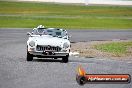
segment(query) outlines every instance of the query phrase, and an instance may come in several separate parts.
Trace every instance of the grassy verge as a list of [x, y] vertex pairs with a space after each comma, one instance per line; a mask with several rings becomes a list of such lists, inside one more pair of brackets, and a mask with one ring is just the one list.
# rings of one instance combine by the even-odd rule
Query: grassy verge
[[72, 5], [62, 4], [44, 3], [38, 3], [20, 2], [14, 2], [0, 1], [0, 27], [7, 28], [11, 27], [14, 28], [27, 27], [25, 28], [34, 27], [39, 24], [42, 24], [48, 27], [55, 27], [71, 29], [131, 29], [132, 27], [132, 7], [130, 7], [124, 6], [126, 7], [118, 6], [90, 6]]
[[46, 17], [48, 18], [43, 17], [45, 18], [40, 17], [42, 18], [28, 17], [23, 17], [19, 16], [21, 17], [0, 17], [0, 27], [10, 27], [8, 28], [13, 27], [11, 28], [20, 27], [31, 27], [31, 28], [38, 25], [39, 24], [43, 24], [47, 26], [45, 27], [53, 27], [68, 28], [86, 29], [88, 28], [92, 29], [92, 28], [96, 29], [100, 28], [98, 29], [112, 29], [110, 28], [115, 29], [122, 28], [124, 29], [129, 28], [127, 29], [131, 28], [132, 24], [131, 20], [121, 19], [103, 19], [89, 18], [85, 18], [85, 20], [82, 18], [77, 18], [79, 19], [73, 18], [50, 18]]
[[118, 56], [127, 55], [125, 56], [130, 55], [132, 54], [132, 42], [112, 42], [114, 43], [110, 43], [95, 45], [95, 47], [96, 49], [104, 52], [108, 52], [114, 54], [116, 56]]

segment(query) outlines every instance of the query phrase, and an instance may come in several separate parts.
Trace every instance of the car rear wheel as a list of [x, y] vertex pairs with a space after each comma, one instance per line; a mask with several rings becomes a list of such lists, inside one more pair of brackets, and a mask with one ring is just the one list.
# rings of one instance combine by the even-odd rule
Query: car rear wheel
[[69, 55], [66, 55], [66, 56], [62, 58], [62, 62], [64, 63], [68, 63]]
[[31, 54], [27, 51], [27, 61], [32, 61], [33, 59], [33, 55]]

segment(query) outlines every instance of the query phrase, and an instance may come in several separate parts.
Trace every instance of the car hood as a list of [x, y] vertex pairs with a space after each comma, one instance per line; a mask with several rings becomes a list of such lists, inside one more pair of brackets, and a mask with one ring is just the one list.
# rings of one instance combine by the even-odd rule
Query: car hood
[[32, 37], [31, 36], [30, 41], [36, 41], [34, 42], [38, 45], [45, 45], [58, 46], [62, 47], [65, 42], [68, 42], [68, 40], [66, 39], [55, 37], [53, 37], [48, 35], [44, 35], [42, 36], [38, 36]]

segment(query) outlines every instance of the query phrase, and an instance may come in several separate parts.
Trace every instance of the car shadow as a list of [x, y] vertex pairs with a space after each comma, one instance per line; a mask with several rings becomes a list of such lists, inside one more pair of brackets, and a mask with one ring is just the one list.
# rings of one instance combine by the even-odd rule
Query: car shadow
[[33, 59], [33, 62], [58, 62], [62, 63], [62, 60], [54, 59]]

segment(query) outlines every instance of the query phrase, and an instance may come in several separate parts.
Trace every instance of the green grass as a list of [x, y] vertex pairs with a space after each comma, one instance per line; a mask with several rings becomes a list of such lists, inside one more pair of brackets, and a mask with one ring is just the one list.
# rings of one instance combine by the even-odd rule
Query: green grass
[[132, 48], [132, 42], [114, 42], [112, 43], [108, 43], [104, 44], [96, 45], [95, 46], [96, 49], [101, 51], [106, 52], [112, 53], [119, 56], [123, 54], [125, 55], [129, 55], [132, 54], [132, 52], [129, 50], [127, 50]]
[[131, 29], [132, 27], [132, 7], [124, 6], [126, 7], [120, 6], [86, 6], [78, 5], [62, 4], [44, 3], [18, 2], [14, 2], [0, 1], [0, 27], [5, 28], [11, 28], [9, 27], [16, 28], [23, 28], [23, 27], [27, 28], [34, 27], [40, 24], [42, 24], [46, 26], [47, 27], [55, 27], [71, 29]]

